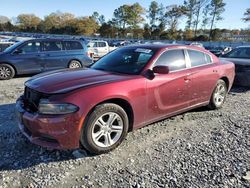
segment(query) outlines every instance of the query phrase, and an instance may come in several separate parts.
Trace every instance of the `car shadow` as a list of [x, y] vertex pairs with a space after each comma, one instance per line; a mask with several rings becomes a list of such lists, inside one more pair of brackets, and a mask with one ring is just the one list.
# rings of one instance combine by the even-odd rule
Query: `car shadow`
[[250, 87], [246, 87], [235, 85], [233, 85], [233, 86], [229, 92], [229, 94], [240, 93], [244, 93], [249, 91], [250, 89]]
[[74, 154], [74, 150], [67, 150], [63, 151], [55, 150], [49, 150], [33, 144], [29, 142], [27, 138], [21, 133], [18, 127], [15, 114], [15, 104], [5, 104], [0, 106], [0, 154], [1, 158], [0, 163], [0, 172], [4, 170], [20, 170], [24, 169], [43, 163], [47, 164], [47, 163], [64, 161], [67, 160], [74, 160], [77, 158], [89, 157], [93, 156], [83, 151], [79, 150], [82, 154], [78, 152], [76, 157]]

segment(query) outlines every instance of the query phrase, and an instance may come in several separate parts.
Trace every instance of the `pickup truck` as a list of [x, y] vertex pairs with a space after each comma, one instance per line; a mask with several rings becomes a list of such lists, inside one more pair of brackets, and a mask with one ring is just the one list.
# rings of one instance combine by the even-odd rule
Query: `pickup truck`
[[99, 58], [116, 49], [118, 47], [113, 47], [109, 46], [108, 42], [106, 41], [100, 41], [94, 40], [96, 41], [89, 41], [87, 45], [88, 51], [87, 49], [88, 55], [88, 56], [92, 58], [94, 61], [99, 59]]

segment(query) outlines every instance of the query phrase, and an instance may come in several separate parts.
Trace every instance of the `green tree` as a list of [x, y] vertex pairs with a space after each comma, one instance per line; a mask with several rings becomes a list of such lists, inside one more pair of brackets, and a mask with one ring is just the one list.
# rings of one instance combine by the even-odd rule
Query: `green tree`
[[8, 17], [0, 15], [0, 24], [4, 24], [11, 21], [10, 20]]
[[151, 27], [155, 27], [157, 23], [157, 22], [159, 19], [159, 14], [160, 8], [157, 2], [156, 1], [152, 1], [149, 7], [149, 10], [147, 11], [148, 13], [147, 17], [149, 20]]
[[[224, 8], [226, 4], [222, 1], [224, 0], [211, 0], [210, 6], [209, 7], [211, 19], [211, 23], [209, 35], [209, 40], [211, 39], [214, 25], [216, 22], [223, 19], [221, 16], [221, 15], [225, 10], [225, 8]], [[214, 34], [213, 36], [215, 36]]]
[[209, 0], [197, 0], [196, 3], [194, 11], [194, 35], [196, 38], [198, 26], [200, 22], [200, 18], [201, 12], [203, 7], [207, 7], [205, 6], [208, 5]]
[[249, 22], [250, 20], [250, 8], [247, 8], [245, 14], [244, 12], [244, 16], [246, 17], [242, 18], [245, 22]]
[[197, 0], [185, 0], [184, 2], [185, 14], [187, 17], [186, 28], [187, 30], [191, 30], [193, 28], [194, 22], [193, 18], [194, 16], [195, 9], [197, 2]]
[[98, 31], [99, 27], [97, 22], [96, 21], [96, 20], [91, 17], [81, 17], [83, 18], [78, 18], [77, 21], [76, 30], [76, 34], [84, 35], [89, 36], [90, 36], [94, 34]]
[[103, 25], [101, 24], [105, 23], [105, 19], [104, 15], [101, 15], [97, 12], [93, 12], [92, 16], [91, 16], [99, 25]]
[[169, 5], [171, 6], [167, 6], [166, 9], [165, 18], [166, 16], [166, 22], [169, 27], [169, 33], [168, 35], [170, 40], [176, 40], [178, 35], [177, 28], [179, 21], [182, 16], [184, 16], [185, 12], [185, 8], [183, 6], [173, 5]]
[[76, 19], [74, 15], [70, 13], [54, 12], [56, 13], [52, 13], [45, 17], [43, 23], [43, 27], [46, 33], [52, 31], [58, 33], [63, 33], [63, 28], [68, 27], [74, 27], [74, 26], [76, 23]]
[[33, 31], [37, 30], [37, 28], [41, 21], [41, 19], [33, 14], [21, 14], [19, 15], [18, 15], [17, 19], [17, 23], [20, 29], [22, 30], [29, 31]]
[[210, 5], [208, 3], [203, 10], [202, 25], [201, 24], [202, 29], [206, 29], [210, 19], [209, 14], [209, 9]]

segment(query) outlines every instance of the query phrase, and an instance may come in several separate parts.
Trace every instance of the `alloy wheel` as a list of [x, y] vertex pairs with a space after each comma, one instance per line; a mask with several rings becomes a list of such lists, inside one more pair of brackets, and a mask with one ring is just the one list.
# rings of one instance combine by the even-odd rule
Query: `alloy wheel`
[[0, 67], [0, 77], [1, 79], [5, 79], [11, 76], [11, 69], [7, 67], [3, 66], [4, 67]]
[[217, 106], [219, 106], [224, 102], [226, 95], [227, 92], [226, 89], [223, 84], [218, 84], [215, 91], [214, 96], [214, 101]]
[[75, 69], [76, 68], [81, 68], [81, 64], [77, 61], [72, 61], [69, 66], [69, 68]]
[[115, 144], [120, 138], [123, 132], [123, 121], [120, 115], [114, 112], [109, 112], [102, 115], [95, 121], [92, 131], [92, 138], [95, 144], [100, 147], [109, 147]]

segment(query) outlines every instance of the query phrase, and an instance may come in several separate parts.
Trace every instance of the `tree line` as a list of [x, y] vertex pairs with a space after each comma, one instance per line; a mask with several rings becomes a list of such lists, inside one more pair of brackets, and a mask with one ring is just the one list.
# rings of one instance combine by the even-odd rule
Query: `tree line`
[[[148, 8], [142, 7], [139, 3], [129, 4], [131, 5], [125, 4], [114, 10], [112, 19], [106, 21], [104, 15], [94, 12], [91, 16], [77, 17], [70, 13], [55, 12], [48, 15], [42, 19], [34, 14], [21, 14], [17, 16], [14, 22], [4, 16], [0, 16], [0, 31], [13, 31], [32, 32], [56, 34], [67, 34], [92, 36], [98, 33], [101, 37], [118, 38], [122, 38], [129, 37], [133, 38], [156, 39], [183, 40], [218, 40], [222, 32], [229, 31], [227, 30], [216, 29], [216, 24], [223, 19], [222, 14], [225, 10], [225, 2], [222, 0], [184, 0], [183, 4], [179, 5], [171, 5], [165, 6], [155, 1], [151, 2]], [[248, 22], [250, 21], [250, 8], [248, 8], [244, 14], [243, 21]], [[185, 29], [179, 29], [179, 22], [185, 18], [186, 20]]]

